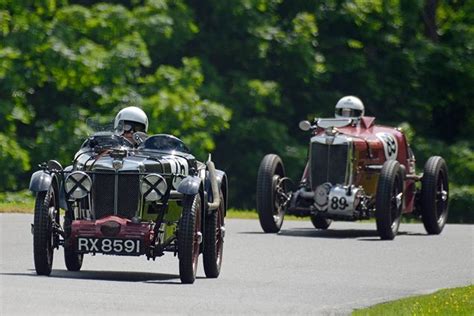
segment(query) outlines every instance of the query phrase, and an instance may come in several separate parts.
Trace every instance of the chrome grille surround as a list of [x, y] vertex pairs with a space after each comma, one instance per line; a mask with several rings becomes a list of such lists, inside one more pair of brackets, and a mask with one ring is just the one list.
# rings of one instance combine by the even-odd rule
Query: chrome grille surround
[[328, 182], [334, 185], [338, 184], [343, 185], [348, 185], [352, 184], [353, 178], [353, 139], [344, 135], [337, 135], [333, 136], [323, 135], [318, 135], [311, 138], [309, 157], [310, 165], [310, 179], [311, 187], [313, 191], [321, 184]]

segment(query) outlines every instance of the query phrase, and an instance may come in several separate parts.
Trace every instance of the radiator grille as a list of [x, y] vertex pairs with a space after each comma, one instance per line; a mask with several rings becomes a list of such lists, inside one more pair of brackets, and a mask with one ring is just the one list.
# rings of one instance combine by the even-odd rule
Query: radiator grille
[[115, 174], [95, 174], [93, 177], [92, 198], [96, 219], [99, 219], [105, 216], [114, 214], [114, 198]]
[[318, 186], [326, 182], [329, 182], [333, 184], [345, 184], [346, 179], [348, 152], [349, 144], [335, 145], [329, 145], [317, 143], [311, 143], [311, 185], [313, 190]]
[[116, 183], [115, 182], [117, 178], [117, 214], [127, 218], [131, 218], [135, 216], [138, 208], [140, 195], [139, 190], [139, 175], [135, 174], [120, 174], [120, 172], [116, 178], [116, 173], [101, 173], [93, 175], [92, 197], [96, 219], [99, 219], [108, 215], [114, 215], [114, 204]]
[[118, 179], [118, 214], [125, 217], [130, 218], [134, 217], [138, 208], [140, 192], [139, 194], [139, 179], [138, 175], [124, 174], [119, 174]]

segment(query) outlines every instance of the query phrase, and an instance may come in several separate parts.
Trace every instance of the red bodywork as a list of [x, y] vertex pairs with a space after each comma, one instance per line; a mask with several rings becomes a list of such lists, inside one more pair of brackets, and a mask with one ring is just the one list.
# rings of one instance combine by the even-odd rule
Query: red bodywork
[[[404, 134], [400, 129], [377, 125], [374, 125], [375, 117], [362, 117], [358, 124], [339, 128], [337, 129], [341, 134], [349, 136], [353, 138], [354, 148], [354, 157], [355, 161], [354, 166], [354, 185], [363, 187], [366, 193], [370, 195], [375, 196], [380, 170], [368, 168], [370, 166], [382, 166], [387, 159], [383, 143], [377, 135], [379, 133], [385, 133], [393, 135], [397, 143], [398, 152], [396, 158], [399, 163], [405, 167], [405, 171], [407, 175], [415, 175], [414, 164], [415, 162], [414, 157], [410, 157], [410, 153], [408, 143]], [[410, 213], [414, 211], [415, 189], [415, 180], [408, 177], [404, 183], [404, 204], [403, 213]], [[309, 175], [309, 162], [304, 171], [302, 179], [306, 179]], [[321, 135], [325, 133], [324, 129], [319, 128], [314, 131], [314, 136]]]
[[67, 240], [74, 246], [78, 237], [109, 238], [132, 239], [139, 239], [143, 242], [142, 254], [145, 254], [150, 247], [154, 238], [154, 230], [151, 228], [149, 223], [134, 223], [129, 219], [118, 216], [112, 215], [94, 221], [88, 220], [75, 220], [72, 222], [71, 237]]

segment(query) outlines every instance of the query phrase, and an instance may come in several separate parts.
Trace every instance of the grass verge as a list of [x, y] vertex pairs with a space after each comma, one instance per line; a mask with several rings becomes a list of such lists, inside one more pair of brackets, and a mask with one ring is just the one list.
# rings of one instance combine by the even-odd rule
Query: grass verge
[[0, 213], [33, 213], [34, 205], [34, 197], [30, 191], [25, 190], [18, 192], [0, 192]]
[[[0, 213], [33, 213], [34, 207], [34, 197], [31, 192], [27, 191], [13, 192], [0, 192]], [[226, 218], [245, 219], [258, 219], [258, 213], [254, 210], [250, 210], [228, 209]], [[285, 220], [309, 220], [309, 218], [303, 218], [289, 215], [285, 215]]]
[[429, 295], [416, 296], [390, 302], [379, 304], [368, 308], [356, 310], [352, 313], [353, 316], [390, 315], [474, 315], [474, 284], [470, 286], [441, 290]]
[[[258, 219], [258, 214], [256, 210], [246, 210], [232, 209], [232, 208], [227, 210], [227, 214], [226, 218], [245, 219]], [[300, 221], [310, 221], [309, 217], [299, 217], [291, 215], [285, 215], [283, 220]]]

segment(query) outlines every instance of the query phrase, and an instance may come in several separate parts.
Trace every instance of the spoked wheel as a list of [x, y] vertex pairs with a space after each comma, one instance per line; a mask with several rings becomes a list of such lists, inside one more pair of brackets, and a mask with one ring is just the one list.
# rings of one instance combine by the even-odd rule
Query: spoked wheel
[[55, 192], [52, 188], [48, 191], [38, 192], [36, 196], [34, 220], [33, 241], [34, 262], [36, 271], [38, 275], [50, 275], [52, 269], [54, 248], [58, 246], [59, 240], [59, 236], [54, 231], [54, 227], [57, 223], [58, 214], [59, 210], [56, 204]]
[[376, 197], [376, 210], [375, 210], [377, 229], [379, 236], [384, 240], [393, 240], [398, 232], [403, 206], [403, 174], [398, 161], [390, 160], [385, 162], [382, 168], [378, 183]]
[[257, 210], [262, 229], [267, 233], [277, 233], [281, 228], [283, 221], [286, 208], [289, 198], [286, 182], [284, 167], [280, 157], [274, 154], [269, 154], [264, 157], [259, 167], [257, 181]]
[[425, 165], [422, 181], [421, 196], [421, 211], [423, 224], [428, 234], [440, 234], [446, 224], [448, 213], [449, 190], [447, 165], [443, 158], [437, 156], [429, 158]]
[[311, 215], [311, 221], [314, 227], [317, 229], [325, 230], [329, 228], [329, 227], [332, 222], [332, 220], [319, 215]]
[[224, 232], [225, 234], [224, 223], [224, 203], [222, 190], [220, 194], [221, 198], [221, 202], [219, 208], [211, 214], [206, 217], [205, 226], [203, 260], [206, 277], [211, 278], [217, 278], [220, 273], [222, 262], [223, 254]]
[[202, 240], [201, 225], [201, 203], [200, 194], [194, 195], [185, 195], [183, 202], [183, 212], [179, 223], [178, 238], [178, 246], [179, 268], [180, 278], [183, 283], [191, 284], [195, 281], [198, 263], [198, 259], [200, 250], [200, 244]]

